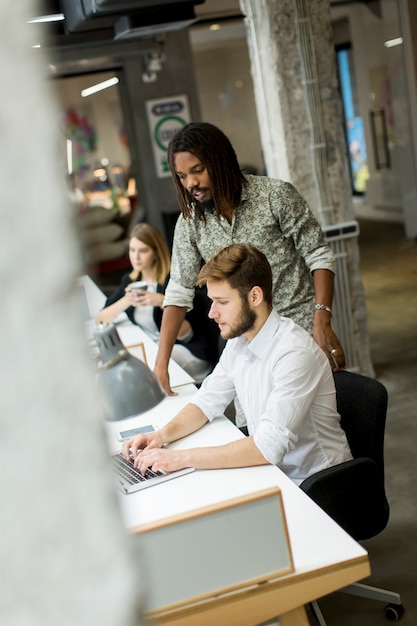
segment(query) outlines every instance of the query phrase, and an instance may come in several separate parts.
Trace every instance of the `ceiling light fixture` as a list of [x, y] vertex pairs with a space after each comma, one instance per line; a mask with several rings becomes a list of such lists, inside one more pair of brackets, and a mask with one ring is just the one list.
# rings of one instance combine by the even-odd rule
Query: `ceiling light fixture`
[[115, 85], [119, 83], [119, 77], [114, 77], [107, 80], [96, 84], [81, 91], [81, 97], [87, 97], [102, 90], [106, 89]]
[[60, 14], [54, 14], [35, 17], [28, 20], [27, 19], [27, 23], [44, 23], [62, 21], [66, 18], [65, 17], [63, 13], [58, 13]]
[[67, 139], [67, 163], [68, 175], [74, 174], [73, 173], [73, 147], [71, 139]]
[[388, 40], [384, 42], [384, 46], [388, 48], [403, 44], [403, 39], [402, 37], [398, 37], [390, 40]]

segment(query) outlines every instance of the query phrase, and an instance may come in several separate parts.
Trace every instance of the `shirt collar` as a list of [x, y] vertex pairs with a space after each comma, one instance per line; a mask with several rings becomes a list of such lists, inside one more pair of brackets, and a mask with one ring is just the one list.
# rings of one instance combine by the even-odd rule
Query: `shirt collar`
[[260, 330], [252, 340], [246, 344], [246, 349], [252, 352], [257, 358], [262, 359], [270, 347], [272, 341], [273, 341], [281, 322], [281, 318], [278, 312], [273, 308], [270, 314]]

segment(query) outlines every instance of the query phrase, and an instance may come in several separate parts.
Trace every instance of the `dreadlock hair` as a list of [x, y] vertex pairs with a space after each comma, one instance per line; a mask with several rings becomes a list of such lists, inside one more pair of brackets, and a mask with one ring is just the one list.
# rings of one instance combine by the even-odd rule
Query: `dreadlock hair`
[[188, 124], [175, 134], [168, 147], [168, 162], [176, 189], [177, 197], [182, 214], [186, 219], [192, 216], [194, 210], [201, 221], [205, 219], [204, 212], [194, 200], [189, 192], [182, 185], [176, 173], [174, 160], [177, 153], [182, 152], [189, 152], [195, 155], [205, 166], [212, 186], [213, 199], [216, 217], [219, 219], [222, 214], [222, 208], [225, 204], [235, 208], [240, 202], [242, 187], [245, 179], [240, 169], [235, 151], [230, 141], [222, 131], [210, 123], [193, 122]]
[[267, 258], [260, 250], [249, 244], [233, 244], [221, 250], [202, 267], [197, 278], [196, 284], [200, 287], [206, 284], [208, 280], [219, 281], [227, 281], [232, 288], [238, 290], [242, 299], [246, 298], [250, 291], [255, 285], [262, 289], [265, 302], [272, 307], [272, 270]]

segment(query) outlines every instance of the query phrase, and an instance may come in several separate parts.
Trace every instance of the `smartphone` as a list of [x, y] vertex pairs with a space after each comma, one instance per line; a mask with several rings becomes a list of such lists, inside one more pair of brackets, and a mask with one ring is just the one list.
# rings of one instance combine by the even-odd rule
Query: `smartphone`
[[142, 290], [146, 291], [148, 287], [147, 283], [143, 281], [135, 281], [137, 282], [133, 282], [128, 285], [128, 288], [133, 291], [136, 290]]
[[143, 426], [134, 428], [122, 431], [116, 433], [116, 437], [119, 441], [123, 441], [141, 433], [145, 433], [154, 431], [156, 429], [151, 425], [150, 424]]

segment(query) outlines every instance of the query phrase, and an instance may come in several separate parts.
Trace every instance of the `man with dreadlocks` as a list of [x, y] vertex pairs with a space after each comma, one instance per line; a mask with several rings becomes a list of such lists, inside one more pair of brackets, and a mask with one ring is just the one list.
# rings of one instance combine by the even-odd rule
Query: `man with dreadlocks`
[[320, 226], [304, 199], [290, 183], [262, 176], [244, 175], [240, 169], [235, 151], [229, 140], [220, 129], [209, 123], [189, 123], [174, 136], [168, 147], [168, 161], [175, 185], [181, 213], [176, 224], [173, 242], [171, 276], [165, 295], [159, 348], [154, 371], [167, 392], [172, 395], [168, 374], [168, 363], [176, 336], [187, 311], [192, 307], [195, 284], [202, 262], [206, 262], [220, 250], [234, 243], [250, 243], [265, 254], [272, 268], [273, 278], [273, 305], [281, 315], [292, 319], [311, 334], [328, 357], [333, 370], [345, 368], [345, 356], [339, 341], [331, 326], [331, 309], [333, 297], [335, 258], [330, 248], [325, 244]]

